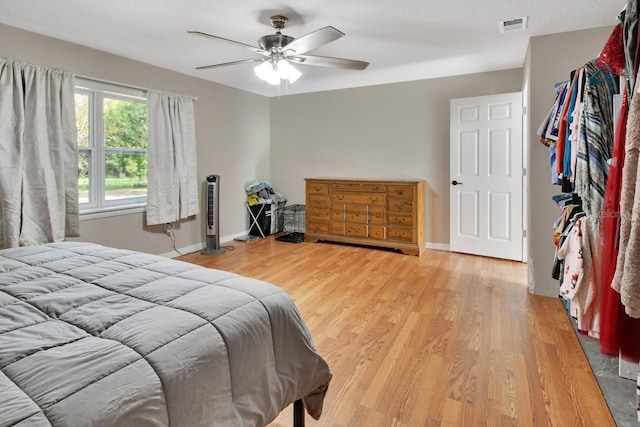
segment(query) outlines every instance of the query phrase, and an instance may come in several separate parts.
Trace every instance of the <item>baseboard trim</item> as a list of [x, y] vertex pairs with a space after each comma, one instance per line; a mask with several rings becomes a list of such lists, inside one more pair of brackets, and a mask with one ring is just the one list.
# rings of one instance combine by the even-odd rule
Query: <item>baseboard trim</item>
[[[203, 250], [207, 246], [205, 241], [199, 243], [185, 247], [177, 248], [179, 252], [173, 251], [161, 254], [159, 255], [166, 258], [175, 258], [189, 253], [196, 252]], [[225, 236], [220, 236], [220, 244], [231, 242], [237, 237], [243, 236], [247, 234], [247, 232], [242, 232], [231, 235]]]
[[[182, 255], [181, 254], [185, 254], [200, 251], [204, 249], [206, 244], [205, 242], [201, 242], [196, 244], [184, 247], [178, 248], [177, 249], [180, 253], [173, 251], [166, 253], [159, 255], [167, 258], [174, 258]], [[450, 251], [450, 244], [445, 244], [430, 242], [426, 242], [426, 249], [445, 251]], [[233, 241], [237, 237], [245, 236], [248, 232], [241, 232], [235, 234], [226, 236], [222, 236], [220, 239], [221, 244]]]
[[450, 251], [450, 246], [449, 244], [445, 244], [430, 242], [426, 242], [426, 248], [429, 249], [444, 251]]

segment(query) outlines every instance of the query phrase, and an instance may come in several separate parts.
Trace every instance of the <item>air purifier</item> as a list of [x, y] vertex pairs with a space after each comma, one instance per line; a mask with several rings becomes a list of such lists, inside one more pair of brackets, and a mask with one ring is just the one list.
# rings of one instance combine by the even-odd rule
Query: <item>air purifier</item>
[[220, 175], [208, 175], [206, 178], [206, 190], [205, 194], [206, 200], [206, 228], [205, 232], [206, 238], [206, 247], [201, 253], [205, 255], [212, 255], [224, 253], [224, 248], [221, 248], [219, 238], [219, 197]]

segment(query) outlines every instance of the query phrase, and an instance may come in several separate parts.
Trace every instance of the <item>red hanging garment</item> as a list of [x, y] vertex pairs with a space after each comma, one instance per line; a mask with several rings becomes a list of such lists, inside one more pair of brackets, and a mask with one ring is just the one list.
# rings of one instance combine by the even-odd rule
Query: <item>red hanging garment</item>
[[602, 247], [600, 254], [601, 288], [601, 314], [600, 335], [601, 353], [613, 356], [621, 355], [623, 359], [636, 363], [640, 360], [640, 319], [632, 318], [626, 314], [620, 300], [620, 294], [610, 286], [615, 272], [618, 253], [618, 246], [620, 227], [620, 202], [622, 178], [622, 170], [624, 163], [627, 120], [629, 107], [627, 93], [623, 90], [623, 101], [617, 124], [608, 181], [605, 192], [602, 215], [599, 226], [600, 240]]
[[571, 96], [576, 79], [574, 77], [568, 85], [567, 93], [560, 115], [558, 136], [556, 144], [556, 159], [555, 172], [559, 175], [563, 175], [564, 170], [563, 165], [564, 167], [563, 159], [565, 154], [565, 150], [567, 135], [568, 114]]
[[599, 227], [600, 240], [602, 247], [600, 260], [601, 266], [601, 283], [602, 289], [600, 339], [602, 353], [613, 356], [617, 356], [620, 348], [617, 336], [618, 319], [620, 310], [620, 295], [610, 286], [614, 275], [617, 261], [620, 218], [619, 208], [621, 191], [622, 169], [625, 152], [625, 140], [628, 106], [626, 91], [624, 91], [621, 111], [617, 124], [610, 168], [604, 198], [602, 216]]
[[625, 57], [624, 50], [623, 29], [621, 24], [617, 24], [601, 52], [596, 62], [596, 67], [605, 72], [619, 76], [623, 76], [625, 73]]

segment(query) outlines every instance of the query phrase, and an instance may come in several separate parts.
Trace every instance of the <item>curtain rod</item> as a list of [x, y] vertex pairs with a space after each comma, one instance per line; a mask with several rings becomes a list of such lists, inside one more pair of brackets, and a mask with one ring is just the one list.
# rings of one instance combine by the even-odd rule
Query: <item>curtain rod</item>
[[[99, 83], [103, 83], [118, 86], [125, 88], [140, 90], [146, 92], [153, 89], [117, 82], [83, 75], [76, 75], [76, 77], [87, 80]], [[191, 98], [195, 101], [197, 101], [199, 97], [174, 93], [177, 95], [182, 96], [187, 96]], [[171, 93], [170, 91], [166, 93]]]

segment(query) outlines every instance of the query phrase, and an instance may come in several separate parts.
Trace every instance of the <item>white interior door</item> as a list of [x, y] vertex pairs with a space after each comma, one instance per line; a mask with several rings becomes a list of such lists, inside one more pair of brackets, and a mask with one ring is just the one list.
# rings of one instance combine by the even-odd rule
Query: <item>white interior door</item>
[[523, 218], [522, 203], [522, 154], [523, 137], [522, 132], [522, 92], [450, 100], [450, 247], [451, 251], [522, 261]]

